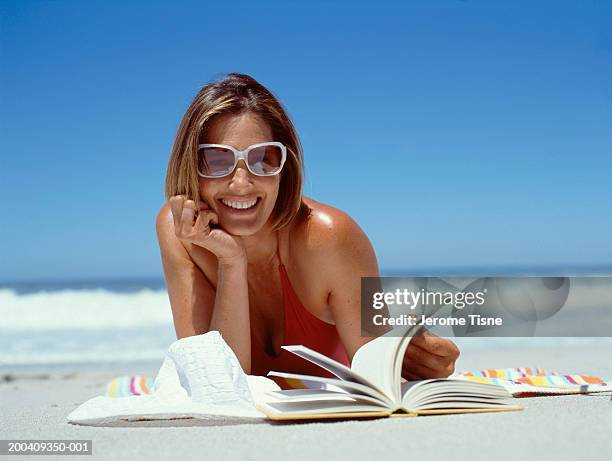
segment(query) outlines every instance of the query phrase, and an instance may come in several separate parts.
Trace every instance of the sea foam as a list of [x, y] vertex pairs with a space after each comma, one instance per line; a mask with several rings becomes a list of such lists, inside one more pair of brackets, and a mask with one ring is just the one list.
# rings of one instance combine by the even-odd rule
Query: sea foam
[[11, 289], [0, 289], [0, 331], [15, 330], [53, 330], [70, 328], [87, 329], [101, 329], [163, 325], [172, 324], [172, 315], [167, 291], [145, 289], [132, 293], [117, 293], [102, 289], [80, 290], [42, 291], [34, 293], [20, 294]]

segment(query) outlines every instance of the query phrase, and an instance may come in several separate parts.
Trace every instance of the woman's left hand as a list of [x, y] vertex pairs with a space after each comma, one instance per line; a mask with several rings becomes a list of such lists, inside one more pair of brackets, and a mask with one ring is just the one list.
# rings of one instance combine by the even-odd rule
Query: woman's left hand
[[455, 363], [460, 353], [456, 345], [448, 339], [439, 337], [424, 329], [423, 332], [413, 337], [410, 342], [405, 354], [402, 367], [402, 376], [409, 380], [414, 380], [432, 378], [443, 378], [447, 377], [455, 371]]

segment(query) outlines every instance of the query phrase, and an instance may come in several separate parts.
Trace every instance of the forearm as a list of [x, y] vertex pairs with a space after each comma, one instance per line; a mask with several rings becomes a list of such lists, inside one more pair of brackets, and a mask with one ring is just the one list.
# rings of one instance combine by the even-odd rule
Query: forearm
[[245, 373], [250, 374], [251, 366], [251, 348], [247, 268], [247, 263], [245, 259], [228, 262], [219, 262], [218, 271], [218, 280], [214, 307], [211, 318], [210, 330], [218, 330], [236, 355]]

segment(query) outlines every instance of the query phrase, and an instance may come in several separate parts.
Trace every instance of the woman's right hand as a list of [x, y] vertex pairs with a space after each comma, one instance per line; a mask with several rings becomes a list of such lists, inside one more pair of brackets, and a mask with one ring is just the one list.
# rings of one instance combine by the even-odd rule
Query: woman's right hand
[[[222, 262], [232, 262], [247, 258], [241, 238], [234, 236], [219, 228], [211, 229], [210, 224], [218, 224], [218, 215], [203, 201], [198, 211], [193, 200], [188, 200], [183, 194], [170, 197], [169, 202], [174, 221], [175, 234], [180, 240], [200, 246], [212, 252]], [[195, 219], [196, 210], [198, 214]]]

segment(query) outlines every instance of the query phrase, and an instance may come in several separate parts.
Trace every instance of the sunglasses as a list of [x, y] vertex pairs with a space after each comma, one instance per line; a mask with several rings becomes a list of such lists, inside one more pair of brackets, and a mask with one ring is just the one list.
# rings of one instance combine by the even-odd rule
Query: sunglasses
[[286, 159], [286, 148], [281, 142], [266, 142], [249, 146], [244, 151], [240, 151], [230, 146], [219, 144], [199, 144], [197, 157], [198, 167], [198, 174], [203, 177], [210, 178], [221, 178], [230, 175], [235, 169], [240, 159], [244, 160], [248, 169], [253, 175], [260, 176], [272, 176], [277, 174], [281, 171]]

